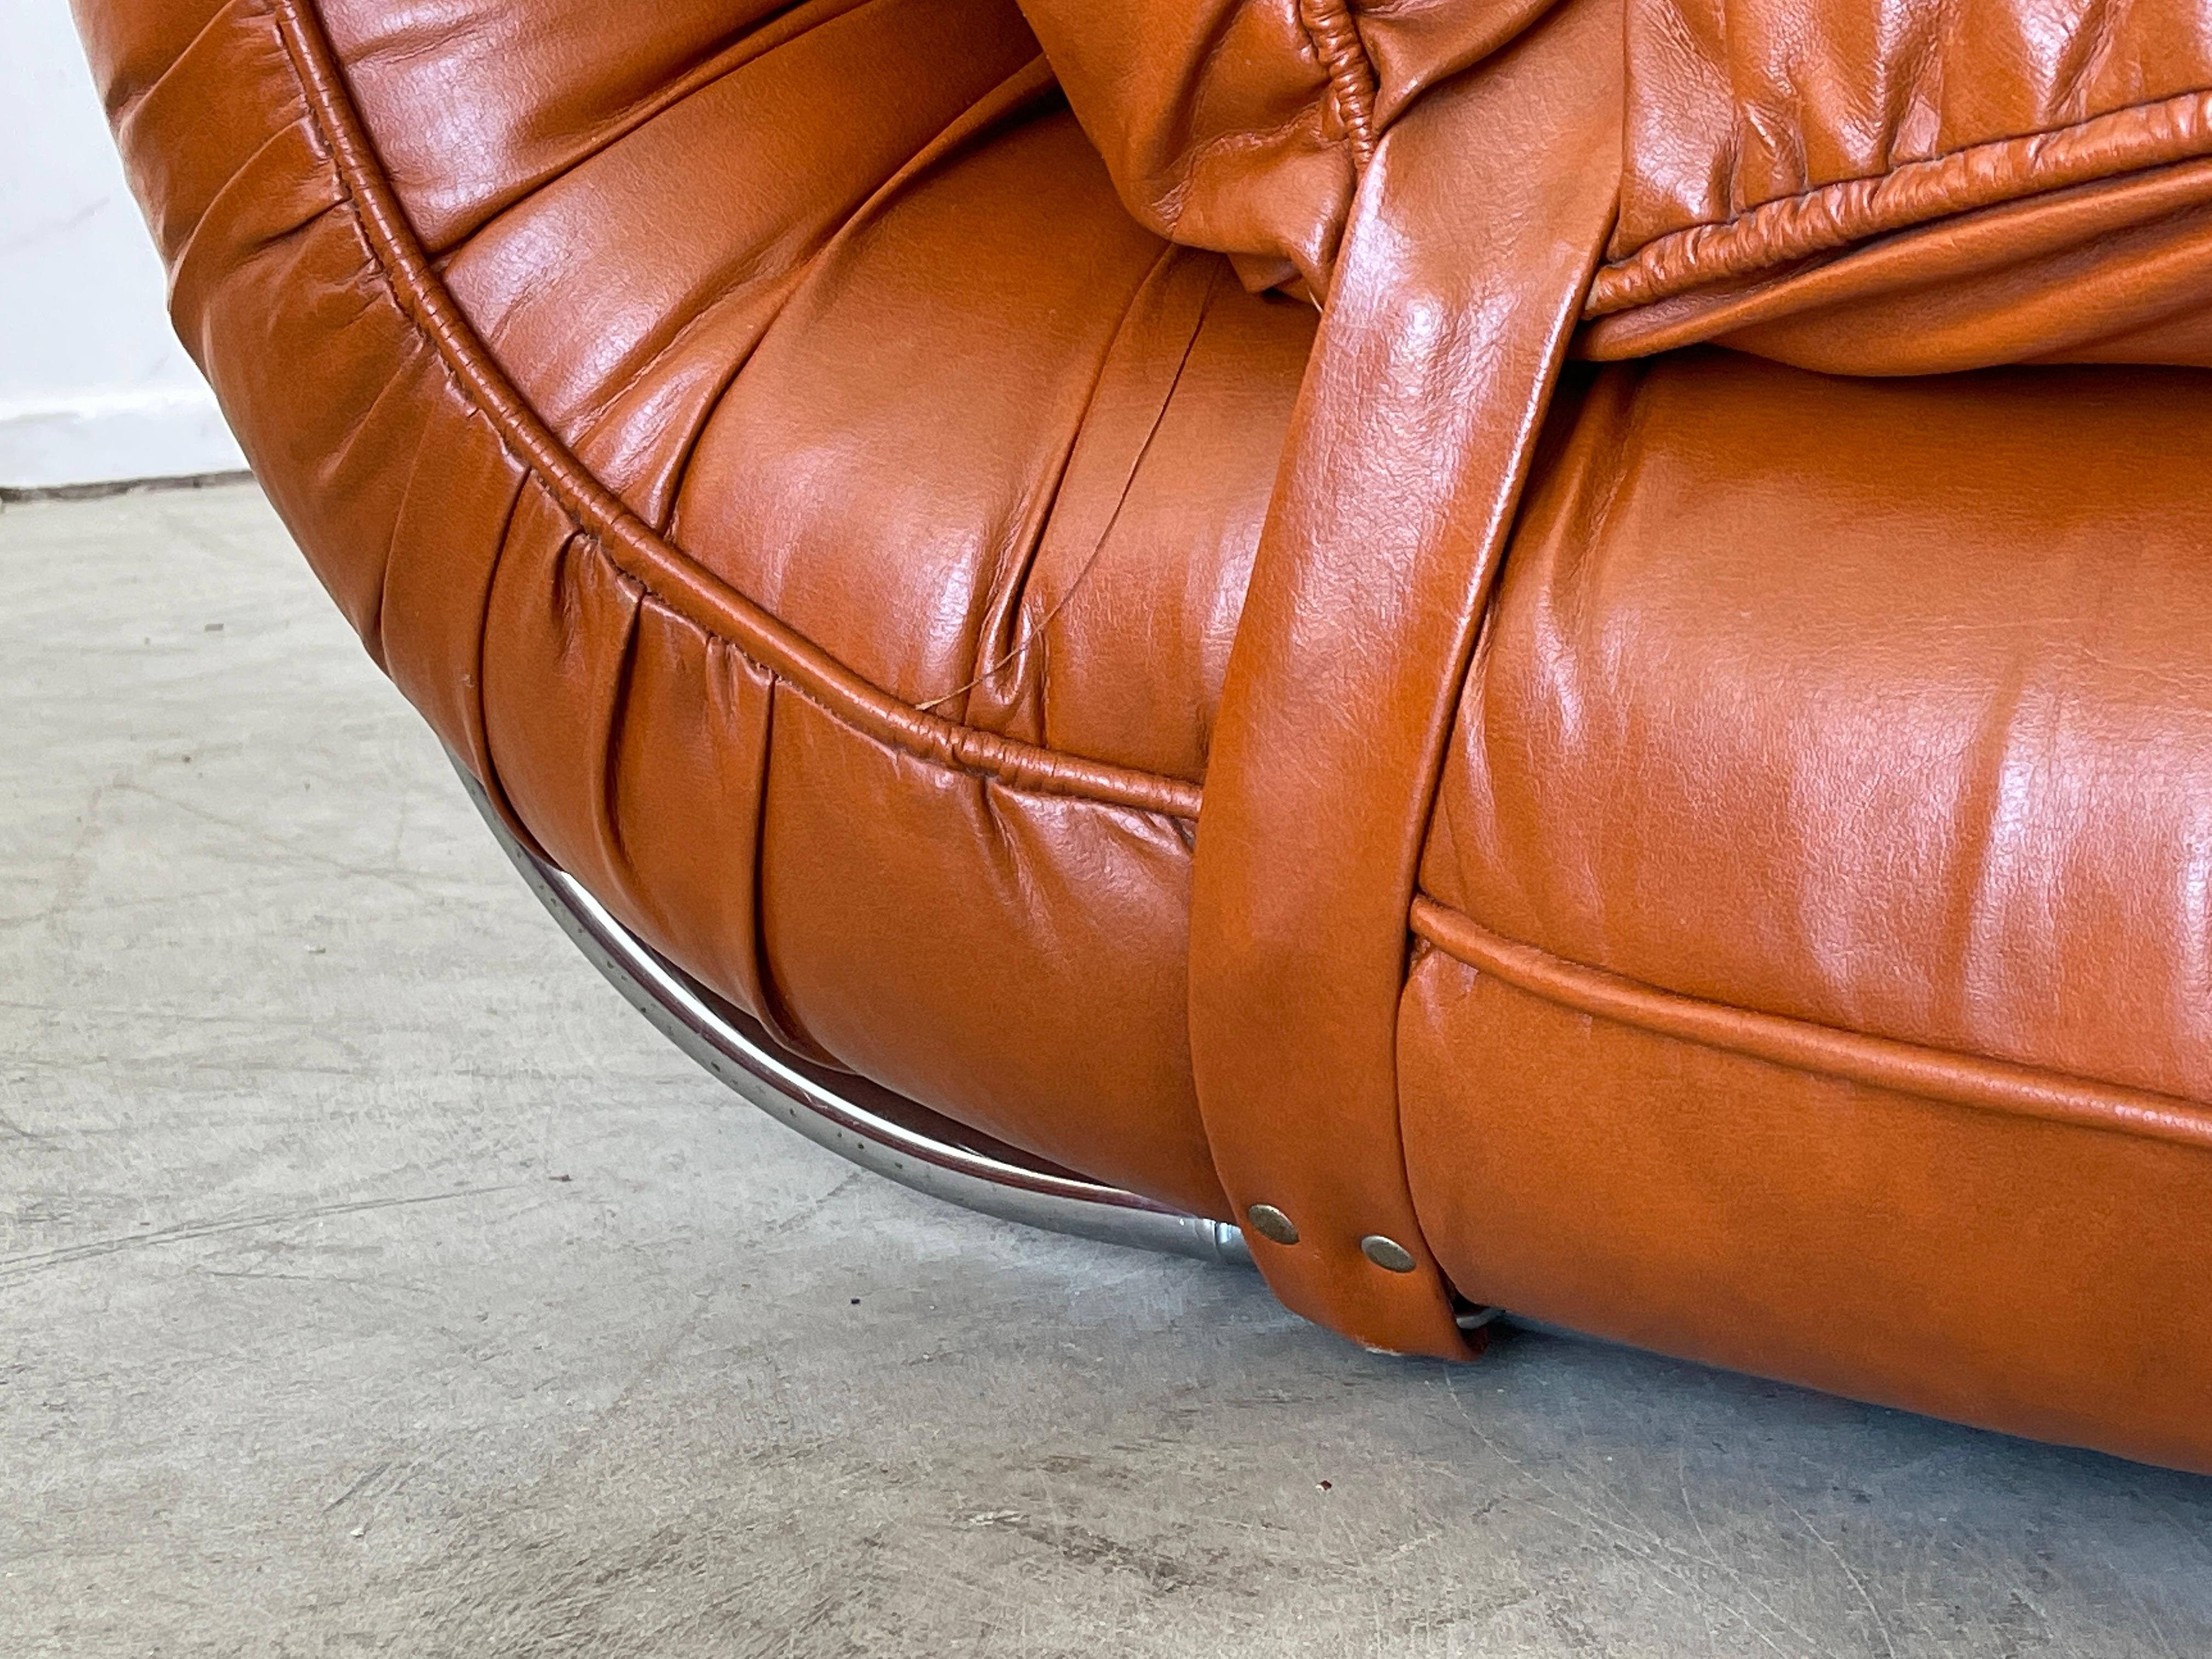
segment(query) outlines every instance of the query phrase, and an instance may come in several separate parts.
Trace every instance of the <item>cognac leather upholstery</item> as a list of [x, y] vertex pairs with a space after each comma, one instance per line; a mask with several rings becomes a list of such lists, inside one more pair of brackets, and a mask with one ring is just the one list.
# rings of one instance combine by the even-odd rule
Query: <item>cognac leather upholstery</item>
[[1670, 1352], [2017, 1431], [2212, 1471], [2212, 6], [1816, 0], [77, 0], [81, 24], [193, 349], [280, 511], [372, 653], [527, 837], [658, 948], [802, 1050], [1060, 1163], [1209, 1216], [1281, 1208], [1298, 1237], [1253, 1249], [1286, 1303], [1374, 1346], [1467, 1358], [1455, 1307], [1486, 1303]]

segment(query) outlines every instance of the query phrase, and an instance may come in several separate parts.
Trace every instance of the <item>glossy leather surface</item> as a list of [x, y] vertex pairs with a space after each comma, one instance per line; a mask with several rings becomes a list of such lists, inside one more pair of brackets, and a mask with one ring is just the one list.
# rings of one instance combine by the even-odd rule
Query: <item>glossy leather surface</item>
[[2212, 1099], [2212, 664], [2200, 647], [2212, 610], [2212, 377], [2197, 371], [2002, 371], [1941, 380], [1837, 381], [1702, 351], [1601, 372], [1561, 422], [1572, 426], [1528, 507], [1468, 688], [1423, 872], [1425, 890], [1501, 935], [1680, 994], [2185, 1097]]
[[[2014, 1430], [2212, 1469], [2204, 1198], [2212, 1193], [2212, 544], [2211, 11], [1768, 0], [696, 0], [635, 9], [561, 0], [76, 0], [132, 180], [173, 271], [173, 308], [279, 510], [370, 650], [523, 833], [653, 944], [802, 1050], [1066, 1165], [1213, 1217], [1274, 1204], [1299, 1235], [1255, 1252], [1289, 1304], [1373, 1346], [1467, 1358], [1455, 1306], [1487, 1300], [1660, 1348]], [[2112, 1340], [2080, 1356], [2048, 1328], [2095, 1310]]]

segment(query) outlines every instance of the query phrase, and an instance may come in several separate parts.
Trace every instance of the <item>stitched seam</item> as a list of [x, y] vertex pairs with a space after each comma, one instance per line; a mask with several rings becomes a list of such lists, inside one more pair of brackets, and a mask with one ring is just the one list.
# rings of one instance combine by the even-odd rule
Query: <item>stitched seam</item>
[[[994, 781], [1020, 792], [1083, 799], [1164, 816], [1196, 819], [1200, 791], [1183, 781], [1042, 749], [927, 714], [873, 686], [657, 535], [583, 469], [533, 414], [473, 335], [423, 258], [379, 173], [319, 27], [295, 0], [270, 0], [270, 9], [308, 110], [380, 276], [399, 313], [450, 372], [465, 402], [489, 422], [510, 458], [542, 483], [562, 513], [625, 580], [803, 696], [838, 725], [923, 763]], [[711, 612], [719, 608], [758, 636], [750, 646]], [[688, 604], [677, 590], [688, 584], [701, 590]], [[915, 722], [916, 732], [900, 730], [901, 720]]]
[[2113, 111], [2061, 128], [1978, 144], [1859, 179], [1838, 181], [1765, 203], [1731, 218], [1691, 226], [1654, 239], [1627, 258], [1602, 266], [1593, 281], [1584, 314], [1594, 318], [1652, 302], [1669, 295], [1803, 258], [1917, 223], [2191, 158], [2212, 149], [2212, 91], [2199, 91]]
[[2186, 1098], [2051, 1071], [2045, 1068], [1777, 1015], [1668, 991], [1492, 933], [1464, 913], [1420, 893], [1410, 909], [1411, 930], [1452, 959], [1557, 1006], [1641, 1030], [1818, 1075], [1992, 1112], [2212, 1150], [2212, 1113]]

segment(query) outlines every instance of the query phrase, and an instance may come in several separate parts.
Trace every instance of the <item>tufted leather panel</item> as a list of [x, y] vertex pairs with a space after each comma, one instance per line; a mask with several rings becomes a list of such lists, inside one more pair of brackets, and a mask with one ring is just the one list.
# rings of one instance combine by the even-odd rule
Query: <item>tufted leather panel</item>
[[[1181, 984], [1190, 825], [1234, 617], [1312, 324], [1310, 308], [1243, 292], [1216, 256], [1176, 251], [1130, 222], [1042, 75], [1018, 16], [983, 9], [1006, 53], [953, 54], [941, 84], [888, 89], [843, 74], [853, 44], [812, 57], [831, 29], [885, 31], [874, 62], [896, 65], [963, 21], [948, 7], [879, 1], [817, 16], [627, 124], [563, 114], [562, 167], [489, 163], [432, 264], [373, 137], [430, 95], [401, 70], [419, 58], [359, 46], [380, 73], [353, 71], [308, 12], [228, 6], [179, 43], [160, 19], [88, 18], [127, 150], [174, 264], [177, 314], [301, 544], [377, 656], [541, 845], [656, 944], [802, 1047], [842, 1059], [818, 1030], [838, 1033], [882, 1079], [1017, 1143], [1200, 1211], [1223, 1210], [1190, 1085]], [[683, 158], [738, 149], [750, 122], [826, 104], [879, 141], [760, 154], [760, 188], [705, 193]], [[919, 519], [868, 510], [881, 449], [837, 452], [837, 386], [910, 447], [886, 502], [931, 507]], [[811, 972], [811, 928], [779, 960], [779, 915], [837, 906], [864, 946], [832, 975]], [[878, 813], [907, 779], [931, 779], [939, 860], [917, 863]], [[935, 305], [903, 369], [884, 360], [878, 305]], [[932, 1008], [1011, 971], [965, 1038]], [[1104, 928], [1077, 872], [1109, 872], [1125, 905]], [[1006, 296], [1028, 295], [1060, 351], [1008, 325]], [[825, 799], [779, 784], [829, 766], [847, 793]], [[1195, 477], [1216, 505], [1204, 518], [1163, 509]], [[318, 364], [317, 395], [297, 398], [295, 362]], [[235, 130], [205, 124], [215, 87], [222, 97]], [[878, 603], [917, 620], [884, 629]], [[592, 58], [549, 61], [588, 80]]]

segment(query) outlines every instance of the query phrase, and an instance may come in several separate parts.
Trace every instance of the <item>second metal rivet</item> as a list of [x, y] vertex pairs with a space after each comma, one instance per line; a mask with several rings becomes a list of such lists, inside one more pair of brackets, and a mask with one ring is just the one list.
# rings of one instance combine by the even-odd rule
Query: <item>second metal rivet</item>
[[1385, 1236], [1376, 1234], [1364, 1237], [1360, 1241], [1360, 1248], [1368, 1259], [1377, 1267], [1395, 1273], [1412, 1273], [1417, 1265], [1415, 1259], [1405, 1247]]
[[1286, 1213], [1273, 1206], [1260, 1203], [1250, 1206], [1246, 1213], [1247, 1223], [1252, 1231], [1272, 1242], [1284, 1245], [1294, 1245], [1299, 1242], [1299, 1231]]

